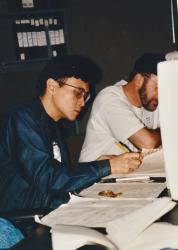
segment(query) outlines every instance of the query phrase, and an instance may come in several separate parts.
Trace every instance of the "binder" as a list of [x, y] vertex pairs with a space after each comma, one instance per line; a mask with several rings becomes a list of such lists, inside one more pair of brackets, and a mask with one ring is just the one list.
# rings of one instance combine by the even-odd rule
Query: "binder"
[[15, 41], [16, 51], [16, 55], [18, 60], [25, 60], [25, 55], [23, 50], [24, 44], [23, 46], [23, 41], [21, 29], [20, 24], [20, 20], [15, 20], [15, 31], [16, 37]]

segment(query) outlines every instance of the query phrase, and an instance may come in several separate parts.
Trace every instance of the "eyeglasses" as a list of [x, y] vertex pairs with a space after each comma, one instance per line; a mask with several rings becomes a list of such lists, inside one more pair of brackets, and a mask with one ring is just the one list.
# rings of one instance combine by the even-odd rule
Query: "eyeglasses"
[[86, 92], [85, 89], [81, 88], [82, 87], [77, 87], [63, 82], [63, 81], [56, 80], [59, 84], [64, 85], [70, 86], [71, 87], [75, 89], [76, 89], [78, 90], [74, 92], [77, 99], [81, 99], [83, 96], [84, 100], [85, 103], [88, 102], [88, 101], [90, 98], [91, 97], [89, 92]]

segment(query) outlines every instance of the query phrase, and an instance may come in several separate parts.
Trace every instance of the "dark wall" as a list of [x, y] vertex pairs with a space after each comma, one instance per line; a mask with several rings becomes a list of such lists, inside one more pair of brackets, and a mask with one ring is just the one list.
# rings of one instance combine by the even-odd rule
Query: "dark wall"
[[134, 59], [144, 52], [163, 52], [172, 50], [171, 15], [171, 9], [170, 7], [171, 1], [167, 0], [133, 0], [92, 0], [88, 1], [78, 0], [67, 0], [67, 11], [69, 35], [70, 35], [71, 51], [75, 53], [81, 53], [92, 57], [101, 65], [104, 72], [104, 76], [102, 84], [99, 88], [101, 88], [106, 85], [111, 84], [121, 78], [125, 78], [128, 74]]
[[7, 111], [10, 107], [11, 106], [17, 102], [20, 102], [28, 99], [36, 95], [36, 84], [37, 80], [38, 72], [34, 71], [22, 71], [20, 72], [14, 73], [0, 74], [0, 115]]
[[[102, 82], [97, 88], [97, 91], [105, 86], [113, 83], [122, 78], [126, 78], [128, 74], [134, 59], [142, 53], [147, 51], [160, 52], [171, 51], [173, 48], [172, 44], [171, 23], [171, 9], [169, 0], [151, 0], [147, 1], [141, 0], [79, 0], [65, 0], [67, 15], [68, 35], [70, 43], [71, 53], [83, 54], [91, 57], [102, 67], [104, 74]], [[35, 86], [38, 73], [35, 71], [23, 71], [25, 72], [9, 73], [4, 75], [0, 74], [0, 114], [7, 110], [9, 106], [16, 102], [30, 98], [35, 94]], [[5, 40], [3, 46], [3, 53], [0, 54], [0, 63], [2, 60], [2, 55], [5, 56], [4, 51], [7, 51], [7, 56], [9, 49]]]

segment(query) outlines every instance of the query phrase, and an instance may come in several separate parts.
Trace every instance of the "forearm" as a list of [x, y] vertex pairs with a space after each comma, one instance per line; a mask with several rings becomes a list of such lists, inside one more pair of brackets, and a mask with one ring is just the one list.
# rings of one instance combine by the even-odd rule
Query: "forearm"
[[154, 148], [156, 148], [160, 146], [162, 142], [161, 141], [161, 136], [160, 131], [159, 129], [153, 130], [146, 128], [144, 128], [142, 129], [130, 137], [129, 139], [136, 147], [140, 149], [145, 148], [149, 149]]
[[104, 160], [100, 161], [96, 161], [85, 163], [80, 163], [76, 166], [73, 169], [70, 173], [70, 178], [69, 180], [63, 188], [64, 188], [66, 192], [71, 192], [76, 191], [76, 190], [85, 188], [100, 180], [101, 178], [111, 174], [111, 169], [110, 165], [109, 160]]

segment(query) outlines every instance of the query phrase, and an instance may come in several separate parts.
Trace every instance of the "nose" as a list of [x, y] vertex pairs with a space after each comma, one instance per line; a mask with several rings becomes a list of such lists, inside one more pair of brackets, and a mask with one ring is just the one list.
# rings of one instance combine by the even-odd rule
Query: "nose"
[[78, 102], [80, 106], [80, 107], [84, 107], [85, 105], [84, 96], [83, 94], [79, 100], [78, 98]]

